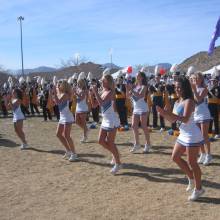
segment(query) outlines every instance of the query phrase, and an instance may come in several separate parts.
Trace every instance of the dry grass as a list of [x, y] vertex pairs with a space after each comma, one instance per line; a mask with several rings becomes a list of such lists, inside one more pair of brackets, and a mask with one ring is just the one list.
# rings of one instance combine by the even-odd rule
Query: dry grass
[[117, 142], [125, 168], [117, 176], [113, 176], [109, 173], [110, 167], [109, 162], [111, 158], [108, 152], [96, 143], [98, 129], [92, 130], [90, 134], [91, 143], [81, 144], [79, 140], [82, 132], [74, 125], [72, 131], [72, 136], [75, 140], [77, 151], [81, 159], [79, 162], [71, 163], [62, 159], [63, 149], [55, 135], [56, 122], [42, 123], [40, 118], [32, 118], [25, 121], [25, 130], [31, 150], [20, 151], [17, 138], [14, 133], [11, 119], [0, 119], [0, 216], [0, 220], [13, 219], [46, 219], [81, 219], [154, 219], [201, 219], [220, 219], [219, 205], [220, 201], [220, 155], [219, 142], [214, 142], [212, 146], [214, 157], [213, 164], [206, 167], [202, 166], [203, 178], [203, 185], [206, 190], [205, 195], [197, 202], [187, 202], [188, 193], [185, 192], [186, 180], [178, 168], [170, 159], [174, 138], [155, 132], [151, 135], [154, 150], [148, 154], [130, 154], [129, 149], [132, 142], [132, 131], [117, 133]]

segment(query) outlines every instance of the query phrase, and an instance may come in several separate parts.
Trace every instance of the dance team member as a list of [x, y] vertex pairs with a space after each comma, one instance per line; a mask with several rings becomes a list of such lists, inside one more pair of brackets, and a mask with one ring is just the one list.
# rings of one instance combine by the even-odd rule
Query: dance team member
[[198, 163], [202, 163], [205, 165], [209, 165], [212, 159], [212, 158], [210, 150], [210, 144], [208, 132], [209, 130], [209, 126], [211, 119], [210, 110], [209, 112], [208, 105], [206, 99], [208, 94], [208, 90], [206, 84], [205, 86], [204, 78], [201, 72], [196, 72], [191, 76], [192, 80], [191, 86], [194, 94], [194, 98], [196, 103], [194, 115], [194, 119], [197, 124], [200, 128], [204, 138], [204, 145], [201, 146], [201, 152], [200, 156], [198, 160]]
[[77, 99], [76, 109], [75, 120], [76, 118], [76, 123], [83, 131], [83, 136], [81, 140], [82, 143], [86, 142], [88, 139], [88, 134], [89, 130], [87, 126], [86, 121], [88, 110], [88, 106], [87, 102], [88, 96], [88, 91], [86, 85], [86, 81], [83, 79], [79, 79], [77, 83], [77, 88], [72, 91], [74, 91], [74, 95], [76, 95]]
[[25, 117], [21, 109], [22, 97], [22, 91], [19, 89], [14, 89], [12, 92], [12, 97], [10, 103], [10, 104], [12, 108], [13, 113], [13, 117], [14, 129], [17, 135], [20, 139], [22, 142], [21, 146], [20, 147], [21, 150], [25, 149], [28, 147], [27, 142], [25, 136], [25, 134], [23, 130], [23, 120], [25, 120]]
[[136, 79], [136, 83], [134, 87], [129, 82], [126, 86], [127, 97], [131, 97], [133, 105], [132, 126], [134, 137], [134, 145], [132, 149], [131, 150], [132, 153], [140, 149], [139, 134], [138, 130], [139, 128], [139, 124], [141, 121], [141, 126], [144, 132], [145, 138], [145, 144], [144, 151], [142, 152], [146, 153], [149, 151], [150, 147], [150, 138], [149, 131], [147, 125], [148, 111], [148, 107], [145, 98], [147, 90], [147, 81], [145, 73], [141, 72], [138, 72]]
[[[192, 194], [189, 196], [188, 200], [192, 201], [196, 200], [205, 192], [201, 185], [201, 171], [197, 161], [197, 159], [201, 145], [203, 144], [203, 137], [201, 132], [199, 128], [194, 121], [194, 115], [195, 103], [190, 83], [188, 79], [183, 76], [177, 79], [175, 83], [175, 87], [176, 93], [179, 99], [174, 106], [173, 113], [170, 111], [157, 106], [157, 110], [161, 116], [172, 122], [176, 121], [179, 126], [180, 134], [177, 139], [172, 153], [172, 158], [173, 160], [187, 176], [189, 181], [186, 191], [190, 191], [193, 190]], [[187, 161], [183, 160], [182, 155], [186, 152], [187, 157]], [[193, 189], [193, 188], [193, 181], [196, 187]]]
[[117, 148], [115, 144], [115, 140], [117, 129], [118, 128], [120, 124], [119, 119], [115, 111], [115, 92], [114, 81], [111, 75], [104, 75], [102, 78], [102, 84], [103, 90], [101, 96], [98, 94], [96, 86], [91, 87], [90, 93], [95, 94], [95, 95], [98, 102], [101, 107], [102, 115], [102, 121], [99, 136], [99, 144], [111, 152], [113, 157], [113, 161], [115, 162], [114, 166], [110, 171], [113, 175], [115, 174], [122, 168], [119, 153]]
[[76, 161], [78, 158], [75, 149], [73, 141], [70, 135], [71, 130], [74, 119], [72, 113], [70, 112], [69, 105], [69, 100], [71, 100], [71, 88], [67, 81], [59, 81], [57, 85], [57, 88], [53, 87], [53, 98], [55, 102], [58, 106], [60, 113], [60, 117], [59, 122], [57, 128], [56, 134], [59, 139], [65, 148], [66, 150], [65, 156], [64, 154], [63, 159], [67, 159], [72, 162], [72, 161]]

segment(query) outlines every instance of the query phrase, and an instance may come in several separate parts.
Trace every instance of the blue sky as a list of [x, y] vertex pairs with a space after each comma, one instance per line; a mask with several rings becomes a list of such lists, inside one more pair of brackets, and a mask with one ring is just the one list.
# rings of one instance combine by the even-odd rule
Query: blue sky
[[[154, 64], [161, 62], [180, 63], [186, 58], [197, 52], [208, 49], [209, 44], [215, 25], [220, 14], [220, 0], [214, 0], [114, 0], [64, 0], [60, 1], [44, 0], [0, 0], [0, 23], [1, 27], [0, 32], [0, 65], [8, 69], [19, 69], [21, 65], [20, 58], [20, 31], [17, 17], [21, 15], [26, 19], [23, 22], [24, 64], [24, 68], [32, 68], [43, 65], [52, 67], [61, 65], [61, 59], [66, 60], [78, 53], [89, 60], [98, 63], [105, 63], [110, 62], [109, 50], [113, 47], [113, 63], [121, 66], [125, 66], [139, 64]], [[216, 43], [219, 45], [219, 39]]]

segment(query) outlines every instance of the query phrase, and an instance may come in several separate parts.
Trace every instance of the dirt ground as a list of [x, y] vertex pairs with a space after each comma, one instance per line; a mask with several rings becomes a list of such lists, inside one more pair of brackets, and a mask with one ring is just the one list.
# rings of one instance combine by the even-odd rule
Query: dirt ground
[[[213, 163], [209, 166], [201, 166], [203, 174], [203, 185], [206, 191], [203, 197], [197, 202], [187, 202], [189, 194], [185, 192], [187, 181], [179, 169], [171, 160], [172, 146], [176, 138], [162, 133], [156, 132], [151, 133], [152, 146], [152, 152], [145, 154], [139, 153], [133, 154], [129, 152], [133, 138], [131, 131], [117, 133], [117, 138], [116, 142], [119, 149], [124, 167], [115, 177], [109, 174], [111, 155], [96, 142], [99, 129], [91, 130], [89, 143], [83, 144], [79, 142], [82, 133], [79, 128], [73, 125], [72, 134], [80, 160], [79, 162], [69, 162], [63, 159], [64, 149], [56, 137], [55, 133], [57, 122], [42, 122], [42, 118], [28, 118], [24, 123], [25, 131], [30, 148], [29, 150], [21, 151], [19, 147], [20, 142], [13, 131], [12, 119], [0, 119], [0, 220], [10, 219], [23, 220], [41, 219], [45, 220], [54, 219], [60, 220], [116, 219], [148, 219], [152, 220], [163, 219], [196, 219], [215, 220], [220, 219], [220, 146], [218, 141], [212, 143], [212, 150], [214, 157]], [[143, 144], [143, 133], [141, 139]]]

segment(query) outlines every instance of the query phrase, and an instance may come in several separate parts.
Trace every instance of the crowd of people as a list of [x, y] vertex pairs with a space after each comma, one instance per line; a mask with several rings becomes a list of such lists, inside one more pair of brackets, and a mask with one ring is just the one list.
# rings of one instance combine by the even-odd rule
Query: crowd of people
[[[115, 81], [109, 73], [103, 75], [101, 80], [93, 78], [88, 80], [84, 77], [79, 77], [71, 81], [63, 80], [56, 80], [49, 82], [44, 81], [40, 83], [35, 80], [27, 82], [23, 79], [17, 83], [10, 84], [11, 80], [1, 88], [0, 99], [1, 104], [0, 108], [2, 116], [7, 117], [12, 111], [15, 132], [22, 142], [21, 147], [22, 150], [28, 148], [26, 137], [23, 128], [23, 122], [26, 116], [42, 115], [45, 122], [55, 116], [58, 123], [56, 135], [64, 147], [66, 152], [63, 157], [71, 162], [79, 159], [76, 152], [74, 141], [71, 136], [71, 129], [74, 122], [82, 131], [82, 137], [81, 142], [84, 143], [88, 141], [91, 130], [88, 126], [89, 115], [92, 114], [93, 126], [97, 126], [102, 118], [98, 140], [99, 144], [109, 151], [112, 155], [112, 159], [111, 163], [113, 166], [110, 171], [113, 175], [123, 168], [119, 152], [115, 143], [116, 132], [130, 129], [128, 117], [131, 116], [131, 128], [133, 132], [134, 144], [130, 151], [132, 153], [140, 150], [141, 146], [138, 129], [142, 127], [144, 135], [144, 146], [143, 153], [147, 153], [151, 150], [152, 146], [150, 131], [155, 128], [162, 132], [170, 127], [169, 133], [179, 133], [172, 154], [172, 159], [180, 168], [188, 178], [188, 185], [186, 190], [193, 193], [188, 198], [192, 201], [197, 200], [204, 192], [201, 183], [201, 172], [199, 164], [209, 165], [212, 161], [212, 158], [209, 133], [215, 138], [219, 138], [219, 115], [220, 93], [220, 84], [219, 75], [205, 77], [200, 71], [187, 74], [181, 74], [177, 71], [171, 74], [162, 75], [158, 73], [151, 77], [147, 77], [143, 71], [139, 71], [134, 79], [129, 75], [119, 76]], [[185, 152], [187, 156], [187, 161], [182, 156]], [[152, 113], [152, 125], [150, 122], [150, 113]], [[165, 119], [170, 122], [165, 126]], [[160, 122], [158, 125], [158, 118]]]

